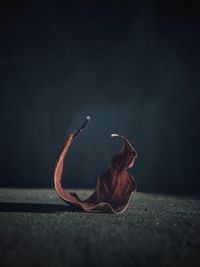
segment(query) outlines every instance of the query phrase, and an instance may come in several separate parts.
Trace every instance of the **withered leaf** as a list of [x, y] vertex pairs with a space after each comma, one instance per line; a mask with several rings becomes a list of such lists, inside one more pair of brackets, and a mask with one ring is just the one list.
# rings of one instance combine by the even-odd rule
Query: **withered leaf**
[[81, 128], [77, 131], [70, 134], [67, 138], [57, 160], [54, 173], [54, 181], [55, 189], [58, 195], [67, 203], [73, 206], [78, 207], [85, 211], [97, 211], [117, 213], [121, 213], [127, 209], [128, 205], [131, 195], [136, 189], [136, 184], [134, 179], [127, 169], [132, 167], [137, 156], [137, 152], [126, 138], [120, 135], [116, 134], [112, 134], [111, 137], [120, 138], [123, 144], [121, 151], [113, 157], [109, 166], [108, 170], [104, 173], [98, 178], [97, 185], [95, 190], [91, 196], [85, 200], [80, 200], [76, 193], [71, 193], [64, 190], [61, 184], [62, 175], [64, 162], [65, 157], [72, 143], [78, 135], [86, 126], [90, 119], [88, 116], [86, 120]]

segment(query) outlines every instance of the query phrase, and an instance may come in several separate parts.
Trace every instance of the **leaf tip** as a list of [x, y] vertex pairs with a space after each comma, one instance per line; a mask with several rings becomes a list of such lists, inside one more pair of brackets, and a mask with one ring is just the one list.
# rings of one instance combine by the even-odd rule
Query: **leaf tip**
[[118, 137], [120, 135], [116, 134], [111, 134], [112, 139], [114, 137]]

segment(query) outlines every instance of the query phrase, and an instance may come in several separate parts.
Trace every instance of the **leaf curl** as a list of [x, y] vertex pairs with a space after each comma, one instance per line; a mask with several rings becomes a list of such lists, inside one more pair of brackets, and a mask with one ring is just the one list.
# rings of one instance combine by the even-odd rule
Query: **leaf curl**
[[60, 198], [70, 205], [80, 208], [85, 211], [96, 211], [116, 213], [121, 213], [127, 209], [130, 198], [132, 193], [136, 191], [136, 185], [135, 181], [133, 177], [128, 171], [134, 164], [137, 155], [136, 151], [128, 140], [123, 136], [116, 134], [112, 134], [111, 137], [120, 139], [123, 145], [121, 151], [113, 157], [110, 163], [108, 170], [99, 177], [97, 183], [96, 188], [92, 195], [85, 200], [80, 200], [76, 193], [71, 193], [67, 191], [63, 188], [61, 183], [64, 163], [64, 160], [69, 150], [70, 146], [75, 139], [82, 131], [87, 125], [91, 118], [88, 116], [85, 122], [79, 130], [70, 134], [66, 139], [64, 144], [62, 148], [55, 166], [54, 175], [54, 183], [55, 189]]

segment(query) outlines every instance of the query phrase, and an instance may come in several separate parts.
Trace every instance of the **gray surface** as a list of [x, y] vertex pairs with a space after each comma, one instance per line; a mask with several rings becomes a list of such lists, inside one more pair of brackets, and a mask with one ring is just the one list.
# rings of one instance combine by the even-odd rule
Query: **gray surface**
[[[78, 212], [67, 206], [59, 199], [53, 190], [15, 189], [0, 189], [0, 245], [1, 267], [14, 266], [103, 266], [190, 266], [200, 266], [200, 198], [185, 198], [151, 194], [137, 193], [133, 196], [127, 211], [121, 215]], [[80, 194], [83, 198], [91, 192], [81, 190]]]

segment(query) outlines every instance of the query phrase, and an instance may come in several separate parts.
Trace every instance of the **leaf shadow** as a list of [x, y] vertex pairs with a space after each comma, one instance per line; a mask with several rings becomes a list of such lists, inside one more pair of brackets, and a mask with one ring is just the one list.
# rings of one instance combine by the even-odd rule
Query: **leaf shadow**
[[0, 213], [3, 212], [23, 213], [54, 213], [73, 212], [82, 212], [82, 210], [78, 208], [67, 205], [55, 204], [35, 203], [25, 203], [19, 202], [21, 203], [11, 202], [0, 202]]

